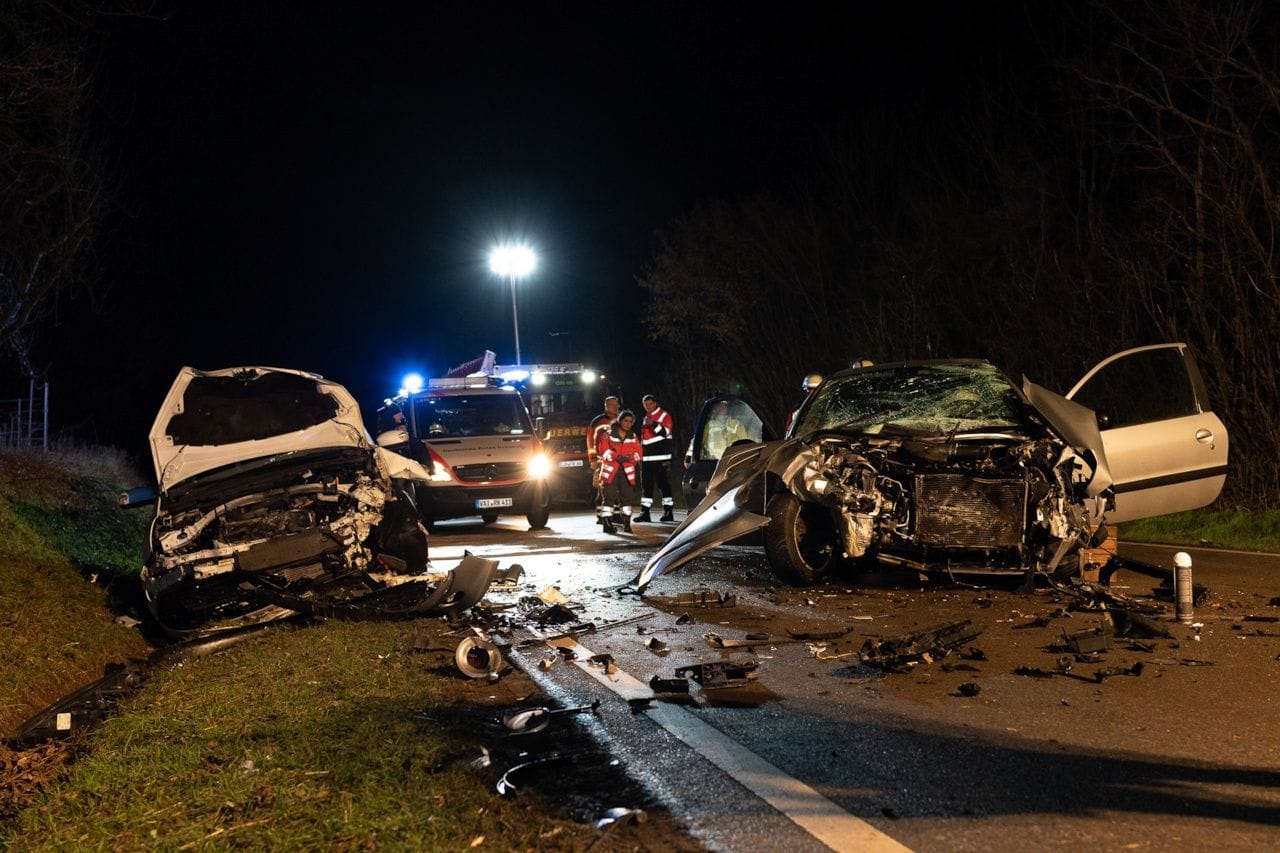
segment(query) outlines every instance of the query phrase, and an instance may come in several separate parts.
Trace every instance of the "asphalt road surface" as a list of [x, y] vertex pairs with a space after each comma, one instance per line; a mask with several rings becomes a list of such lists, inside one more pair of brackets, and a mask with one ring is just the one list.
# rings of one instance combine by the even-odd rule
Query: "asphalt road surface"
[[[917, 577], [848, 578], [830, 587], [800, 590], [778, 584], [757, 546], [725, 546], [652, 583], [643, 600], [617, 594], [674, 526], [636, 525], [634, 535], [605, 536], [587, 513], [556, 513], [548, 530], [532, 532], [516, 518], [483, 527], [477, 519], [439, 524], [432, 538], [432, 564], [447, 569], [467, 551], [526, 569], [517, 590], [490, 592], [490, 602], [510, 604], [555, 585], [582, 622], [623, 622], [576, 638], [577, 663], [521, 630], [513, 636], [511, 656], [565, 706], [603, 700], [599, 715], [569, 721], [608, 746], [635, 777], [683, 818], [693, 837], [715, 850], [861, 850], [1280, 849], [1280, 605], [1280, 557], [1193, 548], [1195, 582], [1210, 590], [1190, 625], [1158, 619], [1169, 637], [1110, 638], [1108, 651], [1084, 663], [1058, 648], [1066, 634], [1104, 625], [1108, 613], [1076, 609], [1077, 598], [1052, 589], [923, 585]], [[858, 661], [862, 643], [965, 620], [976, 637], [952, 654], [888, 674]], [[754, 663], [756, 677], [744, 687], [698, 690], [680, 702], [627, 702], [650, 693], [649, 678], [699, 663], [727, 663], [742, 673]], [[1123, 570], [1112, 580], [1114, 592], [1153, 605], [1155, 579]], [[1171, 568], [1174, 549], [1121, 544], [1121, 555]], [[677, 596], [693, 593], [731, 606], [695, 606]], [[611, 654], [614, 666], [591, 665], [585, 657]], [[769, 637], [736, 648], [750, 633]]]

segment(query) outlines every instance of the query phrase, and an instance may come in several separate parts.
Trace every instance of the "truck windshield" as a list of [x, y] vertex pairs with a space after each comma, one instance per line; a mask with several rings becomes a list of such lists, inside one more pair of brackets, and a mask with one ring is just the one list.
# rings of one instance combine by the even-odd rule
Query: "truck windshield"
[[433, 397], [421, 397], [414, 400], [414, 414], [419, 437], [426, 439], [465, 436], [528, 434], [532, 432], [531, 424], [518, 397], [514, 394], [453, 395]]

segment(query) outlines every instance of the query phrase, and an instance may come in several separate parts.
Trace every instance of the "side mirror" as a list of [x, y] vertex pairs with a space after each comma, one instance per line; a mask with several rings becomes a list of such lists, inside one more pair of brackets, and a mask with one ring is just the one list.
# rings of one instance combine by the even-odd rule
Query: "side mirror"
[[538, 416], [540, 417], [535, 418], [534, 427], [535, 433], [539, 439], [543, 439], [547, 438], [545, 417]]
[[811, 391], [818, 387], [823, 381], [822, 374], [812, 373], [805, 376], [803, 380], [802, 388], [806, 393]]

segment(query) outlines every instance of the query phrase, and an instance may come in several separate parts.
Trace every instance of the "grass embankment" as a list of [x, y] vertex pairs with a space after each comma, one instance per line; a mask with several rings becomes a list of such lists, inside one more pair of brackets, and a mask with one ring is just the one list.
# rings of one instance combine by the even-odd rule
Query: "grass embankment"
[[1205, 545], [1255, 551], [1280, 552], [1280, 511], [1248, 512], [1237, 510], [1204, 509], [1120, 524], [1119, 537], [1122, 541], [1144, 542], [1177, 545]]
[[277, 630], [217, 654], [152, 674], [142, 691], [94, 735], [91, 752], [0, 835], [0, 847], [19, 838], [23, 849], [202, 849], [244, 845], [270, 849], [464, 849], [484, 835], [488, 846], [503, 849], [570, 849], [590, 844], [594, 830], [547, 814], [546, 804], [533, 799], [503, 800], [493, 792], [491, 776], [502, 770], [471, 768], [481, 743], [494, 740], [487, 722], [531, 688], [527, 679], [509, 676], [497, 684], [459, 680], [447, 658], [410, 649], [411, 623], [331, 623], [292, 630]]
[[47, 453], [0, 453], [0, 649], [5, 650], [0, 665], [0, 737], [9, 737], [24, 719], [74, 689], [100, 677], [106, 664], [145, 656], [150, 650], [137, 631], [114, 623], [104, 589], [87, 579], [96, 575], [101, 582], [138, 573], [150, 517], [147, 510], [124, 512], [114, 502], [119, 489], [137, 484], [138, 478], [119, 454], [94, 450]]
[[[0, 850], [97, 849], [375, 849], [584, 849], [600, 837], [589, 823], [607, 806], [644, 804], [642, 795], [570, 728], [505, 740], [493, 727], [505, 708], [537, 700], [533, 683], [517, 670], [494, 684], [463, 679], [454, 668], [452, 651], [458, 640], [439, 619], [389, 623], [326, 623], [295, 629], [277, 628], [224, 651], [175, 665], [154, 665], [142, 687], [104, 723], [67, 746], [13, 753], [0, 746]], [[100, 676], [105, 664], [145, 656], [150, 650], [137, 631], [114, 623], [106, 593], [86, 577], [136, 574], [150, 516], [145, 510], [122, 510], [113, 503], [117, 489], [137, 483], [114, 455], [0, 454], [0, 720], [8, 737], [27, 716]], [[516, 800], [503, 800], [493, 783], [525, 751], [567, 750], [576, 755], [571, 769], [557, 765]], [[646, 824], [612, 833], [610, 842], [642, 848], [692, 846], [659, 814]], [[494, 750], [493, 765], [479, 770], [471, 766], [484, 744]], [[554, 794], [555, 802], [537, 797], [539, 789]]]

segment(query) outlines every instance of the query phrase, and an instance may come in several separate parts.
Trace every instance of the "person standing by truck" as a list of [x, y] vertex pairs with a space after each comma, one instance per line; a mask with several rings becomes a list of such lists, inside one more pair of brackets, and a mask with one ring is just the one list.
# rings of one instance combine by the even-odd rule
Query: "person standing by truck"
[[640, 437], [643, 448], [641, 513], [633, 520], [643, 523], [652, 523], [651, 511], [655, 491], [660, 492], [663, 510], [660, 522], [674, 522], [674, 500], [669, 478], [669, 465], [674, 447], [674, 425], [672, 416], [659, 405], [653, 395], [646, 394], [641, 401], [646, 412], [641, 428]]
[[617, 529], [615, 525], [620, 524], [625, 531], [631, 532], [631, 503], [643, 454], [643, 449], [639, 438], [634, 431], [635, 414], [624, 409], [609, 428], [599, 431], [597, 453], [601, 463], [601, 501], [598, 511], [598, 517], [606, 533], [616, 533]]
[[[607, 434], [612, 424], [618, 416], [621, 402], [617, 396], [607, 396], [604, 401], [604, 411], [593, 419], [589, 424], [586, 438], [588, 463], [592, 469], [592, 484], [596, 494], [595, 501], [597, 509], [602, 505], [601, 496], [601, 464], [598, 453], [601, 432]], [[599, 514], [597, 523], [602, 523]]]

